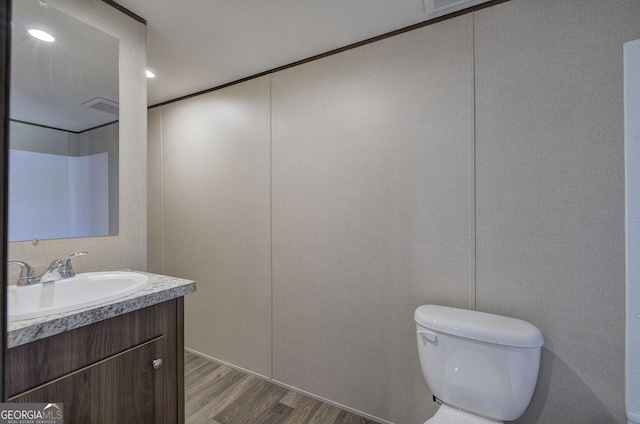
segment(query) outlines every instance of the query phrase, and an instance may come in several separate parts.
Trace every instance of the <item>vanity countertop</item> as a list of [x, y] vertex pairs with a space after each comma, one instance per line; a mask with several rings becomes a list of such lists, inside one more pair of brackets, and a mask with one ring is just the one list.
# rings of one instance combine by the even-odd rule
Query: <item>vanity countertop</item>
[[43, 317], [9, 322], [7, 328], [7, 347], [11, 348], [28, 343], [123, 314], [150, 306], [169, 300], [184, 296], [196, 291], [196, 283], [190, 280], [133, 270], [126, 270], [145, 274], [150, 280], [150, 284], [145, 288], [131, 295], [90, 307]]

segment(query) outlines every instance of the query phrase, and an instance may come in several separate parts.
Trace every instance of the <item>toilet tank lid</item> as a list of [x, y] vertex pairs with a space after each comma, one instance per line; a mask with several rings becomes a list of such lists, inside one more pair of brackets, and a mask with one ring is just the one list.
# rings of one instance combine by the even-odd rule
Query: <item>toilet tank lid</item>
[[425, 328], [460, 337], [490, 343], [514, 347], [541, 347], [544, 342], [543, 336], [539, 329], [531, 323], [518, 319], [482, 312], [436, 305], [424, 305], [417, 308], [414, 315], [415, 322]]

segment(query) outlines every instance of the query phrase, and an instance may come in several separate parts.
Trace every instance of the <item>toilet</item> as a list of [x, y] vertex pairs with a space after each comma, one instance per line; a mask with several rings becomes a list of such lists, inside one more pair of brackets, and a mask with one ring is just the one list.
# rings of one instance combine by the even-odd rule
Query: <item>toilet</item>
[[423, 374], [436, 402], [440, 404], [438, 412], [424, 424], [492, 424], [515, 420], [521, 416], [529, 404], [537, 381], [543, 336], [539, 329], [530, 323], [517, 319], [486, 313], [436, 305], [422, 305], [415, 310], [414, 318], [416, 323], [419, 357]]

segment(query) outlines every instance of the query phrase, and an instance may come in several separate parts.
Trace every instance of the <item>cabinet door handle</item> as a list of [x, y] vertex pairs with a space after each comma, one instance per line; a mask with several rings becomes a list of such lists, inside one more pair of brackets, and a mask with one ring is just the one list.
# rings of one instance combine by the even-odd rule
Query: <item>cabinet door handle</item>
[[155, 369], [159, 369], [161, 366], [163, 362], [162, 359], [156, 359], [152, 361], [153, 368]]

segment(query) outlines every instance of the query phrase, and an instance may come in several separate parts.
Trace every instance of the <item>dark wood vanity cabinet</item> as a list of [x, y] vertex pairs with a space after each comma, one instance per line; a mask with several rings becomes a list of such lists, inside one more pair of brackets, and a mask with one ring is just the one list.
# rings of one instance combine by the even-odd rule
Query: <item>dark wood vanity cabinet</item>
[[64, 403], [64, 423], [184, 423], [183, 298], [178, 298], [10, 349], [7, 356], [7, 384], [10, 402], [33, 402]]

